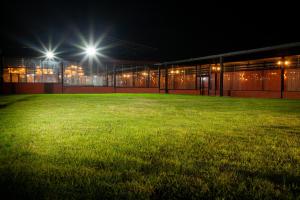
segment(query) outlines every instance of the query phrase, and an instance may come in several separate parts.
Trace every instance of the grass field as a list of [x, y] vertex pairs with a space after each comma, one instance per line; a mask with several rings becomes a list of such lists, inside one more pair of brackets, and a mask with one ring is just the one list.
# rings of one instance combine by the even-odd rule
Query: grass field
[[13, 198], [44, 199], [180, 199], [184, 198], [193, 199], [300, 199], [300, 101], [293, 100], [247, 99], [193, 96], [183, 95], [107, 94], [97, 95], [30, 95], [0, 96], [0, 184], [1, 196], [8, 195]]

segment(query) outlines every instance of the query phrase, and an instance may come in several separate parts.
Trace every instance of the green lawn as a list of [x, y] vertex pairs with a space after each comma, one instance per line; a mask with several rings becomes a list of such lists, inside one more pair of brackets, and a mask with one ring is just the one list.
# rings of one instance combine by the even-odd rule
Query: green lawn
[[13, 198], [44, 199], [180, 199], [184, 198], [193, 199], [242, 199], [300, 199], [300, 101], [293, 100], [249, 99], [210, 97], [182, 95], [110, 94], [100, 94], [98, 95], [28, 95], [0, 96], [0, 184], [1, 196], [8, 195]]

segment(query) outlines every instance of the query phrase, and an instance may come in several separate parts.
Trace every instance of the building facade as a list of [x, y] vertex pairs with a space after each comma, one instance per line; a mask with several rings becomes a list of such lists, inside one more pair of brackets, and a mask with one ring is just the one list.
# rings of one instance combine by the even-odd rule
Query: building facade
[[124, 92], [129, 93], [160, 93], [222, 96], [276, 98], [300, 99], [300, 50], [299, 52], [300, 43], [289, 44], [250, 50], [175, 61], [159, 63], [140, 61], [124, 61], [117, 60], [94, 64], [83, 64], [66, 60], [52, 61], [28, 57], [1, 56], [1, 93], [6, 94], [18, 94], [25, 93], [29, 94], [44, 93], [120, 93]]

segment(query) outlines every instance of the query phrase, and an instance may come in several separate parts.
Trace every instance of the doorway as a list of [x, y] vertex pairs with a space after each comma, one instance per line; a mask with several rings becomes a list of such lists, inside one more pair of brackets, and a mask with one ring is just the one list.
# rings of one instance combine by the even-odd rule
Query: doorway
[[207, 75], [202, 75], [204, 76], [200, 76], [200, 88], [199, 86], [200, 90], [200, 94], [203, 95], [208, 95], [209, 87], [209, 76]]

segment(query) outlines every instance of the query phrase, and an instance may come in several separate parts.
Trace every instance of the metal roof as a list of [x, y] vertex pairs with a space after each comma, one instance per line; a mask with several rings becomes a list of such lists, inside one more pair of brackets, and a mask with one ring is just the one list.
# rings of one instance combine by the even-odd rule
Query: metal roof
[[264, 52], [276, 50], [285, 49], [296, 47], [300, 47], [300, 42], [296, 42], [294, 43], [290, 43], [273, 46], [263, 47], [264, 48], [259, 48], [247, 50], [237, 51], [226, 53], [218, 54], [207, 56], [192, 58], [180, 60], [164, 62], [155, 64], [156, 65], [160, 66], [161, 65], [170, 65], [175, 64], [188, 63], [197, 61], [201, 61], [205, 60], [214, 59], [222, 57], [222, 58], [250, 54]]

